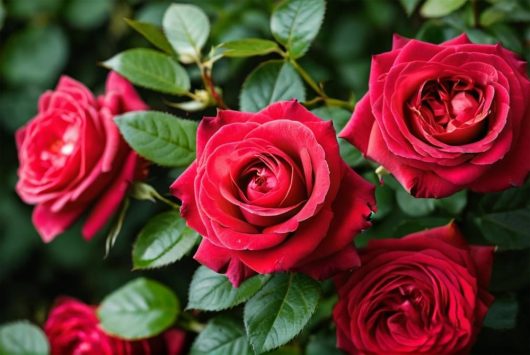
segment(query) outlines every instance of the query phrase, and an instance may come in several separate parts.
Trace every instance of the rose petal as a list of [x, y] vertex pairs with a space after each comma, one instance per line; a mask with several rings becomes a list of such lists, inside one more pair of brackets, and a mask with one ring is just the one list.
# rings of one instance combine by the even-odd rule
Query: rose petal
[[118, 209], [131, 183], [133, 182], [139, 161], [138, 155], [134, 152], [130, 152], [126, 159], [121, 171], [119, 175], [114, 178], [112, 184], [104, 191], [102, 195], [97, 201], [92, 209], [83, 226], [82, 233], [83, 237], [87, 240], [89, 240], [108, 222], [111, 217]]
[[60, 234], [72, 225], [77, 218], [81, 215], [86, 207], [85, 204], [80, 203], [78, 204], [71, 204], [66, 208], [58, 211], [52, 212], [50, 206], [44, 204], [40, 204], [35, 207], [33, 211], [32, 218], [33, 223], [42, 239], [46, 243], [51, 242], [56, 236]]
[[180, 212], [181, 216], [186, 220], [186, 224], [202, 235], [206, 235], [206, 230], [199, 214], [195, 198], [194, 186], [194, 182], [197, 172], [197, 163], [193, 162], [179, 177], [170, 187], [170, 190], [173, 195], [182, 201]]

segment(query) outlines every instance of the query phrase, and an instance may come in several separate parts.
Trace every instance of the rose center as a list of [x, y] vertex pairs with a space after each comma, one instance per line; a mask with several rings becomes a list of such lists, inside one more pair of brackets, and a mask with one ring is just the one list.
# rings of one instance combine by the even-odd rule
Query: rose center
[[405, 284], [394, 288], [388, 295], [382, 306], [382, 311], [380, 315], [379, 321], [386, 325], [390, 329], [399, 333], [404, 329], [408, 329], [409, 326], [418, 326], [420, 328], [429, 323], [430, 315], [430, 305], [422, 291], [413, 285]]
[[52, 137], [45, 145], [41, 151], [40, 156], [40, 160], [55, 167], [60, 167], [64, 166], [68, 158], [74, 151], [79, 135], [79, 129], [75, 126], [71, 126], [66, 128], [63, 134], [58, 136]]
[[401, 301], [399, 307], [406, 310], [412, 306], [415, 308], [423, 306], [424, 297], [420, 291], [410, 286], [405, 287], [399, 287], [400, 301]]
[[447, 144], [464, 144], [479, 140], [484, 134], [487, 127], [487, 118], [491, 112], [491, 105], [493, 93], [480, 86], [468, 77], [443, 77], [437, 79], [424, 82], [417, 94], [409, 100], [408, 105], [411, 128], [418, 138], [429, 141], [428, 137], [432, 137]]
[[265, 194], [272, 190], [276, 188], [278, 184], [278, 180], [270, 170], [265, 166], [260, 164], [253, 167], [249, 169], [246, 175], [246, 178], [248, 182], [246, 188], [246, 193], [249, 198], [255, 197], [256, 193], [261, 194]]

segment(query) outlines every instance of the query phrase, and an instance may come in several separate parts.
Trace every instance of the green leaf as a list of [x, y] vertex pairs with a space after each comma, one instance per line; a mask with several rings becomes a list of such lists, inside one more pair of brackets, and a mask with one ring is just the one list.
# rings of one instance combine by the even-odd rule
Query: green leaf
[[0, 97], [0, 123], [10, 132], [14, 132], [34, 116], [37, 111], [37, 105], [39, 98], [44, 90], [47, 88], [36, 85], [32, 85], [30, 86], [24, 86], [19, 88], [2, 90]]
[[493, 213], [487, 214], [477, 218], [476, 221], [485, 238], [495, 245], [504, 250], [509, 249], [521, 249], [530, 247], [530, 208], [524, 208], [522, 209], [506, 212]]
[[336, 132], [339, 133], [345, 126], [351, 117], [352, 113], [345, 109], [339, 107], [333, 106], [323, 106], [312, 110], [312, 113], [318, 116], [324, 120], [332, 120]]
[[507, 15], [507, 14], [502, 11], [498, 11], [500, 10], [495, 6], [492, 6], [481, 12], [479, 21], [481, 26], [487, 27], [495, 23], [499, 22], [504, 21]]
[[492, 6], [489, 7], [480, 13], [480, 23], [482, 27], [489, 27], [489, 26], [499, 22], [526, 22], [530, 21], [530, 11], [525, 3], [518, 0], [506, 0], [502, 1], [495, 1]]
[[489, 212], [493, 212], [510, 211], [524, 207], [530, 204], [530, 180], [521, 187], [507, 189], [501, 192], [489, 193], [482, 196], [479, 203], [480, 209]]
[[66, 63], [68, 55], [68, 44], [67, 39], [63, 32], [59, 27], [52, 26], [50, 27], [28, 28], [10, 36], [2, 50], [0, 58], [0, 76], [10, 84], [15, 85], [23, 85], [40, 84], [49, 85], [52, 81], [56, 79]]
[[100, 320], [100, 326], [108, 333], [126, 339], [137, 339], [151, 337], [161, 333], [173, 324], [177, 317], [180, 311], [179, 301], [173, 292], [165, 286], [155, 281], [144, 278], [138, 278], [126, 284], [106, 297], [98, 308], [97, 313]]
[[484, 320], [484, 327], [503, 330], [515, 328], [517, 324], [517, 316], [519, 309], [519, 305], [516, 296], [511, 293], [505, 295], [496, 297], [493, 304], [491, 305], [487, 314]]
[[187, 92], [190, 88], [190, 80], [186, 71], [176, 62], [169, 56], [156, 50], [136, 48], [125, 51], [116, 55], [102, 64], [109, 69], [114, 70], [128, 79], [135, 84], [146, 88], [165, 93], [179, 95]]
[[202, 265], [197, 270], [193, 276], [189, 291], [189, 299], [187, 309], [194, 309], [212, 311], [218, 311], [230, 308], [240, 304], [246, 301], [258, 291], [268, 279], [268, 276], [258, 275], [252, 277], [245, 281], [237, 288], [233, 287], [225, 275], [219, 274]]
[[114, 0], [93, 0], [89, 1], [83, 0], [69, 0], [67, 3], [64, 13], [69, 24], [77, 28], [86, 29], [90, 29], [101, 25], [109, 16], [112, 11]]
[[305, 354], [308, 355], [341, 355], [342, 353], [336, 346], [336, 339], [335, 334], [319, 333], [311, 336], [307, 346]]
[[227, 317], [220, 316], [211, 320], [206, 327], [198, 336], [193, 343], [190, 354], [193, 355], [231, 355], [235, 354], [240, 355], [253, 354], [243, 327], [239, 322]]
[[182, 62], [187, 63], [193, 62], [196, 59], [200, 58], [200, 53], [208, 37], [210, 29], [210, 24], [207, 16], [200, 8], [194, 5], [182, 4], [171, 4], [164, 15], [162, 24], [163, 30], [169, 42], [173, 48], [179, 55]]
[[315, 329], [324, 322], [327, 323], [332, 316], [333, 309], [337, 302], [338, 298], [338, 294], [334, 294], [328, 297], [320, 299], [319, 303], [316, 310], [313, 314], [310, 320], [306, 326], [305, 332], [310, 332]]
[[137, 21], [132, 19], [126, 19], [125, 20], [127, 24], [144, 37], [148, 41], [158, 48], [170, 55], [173, 55], [173, 50], [170, 44], [161, 28], [155, 25], [150, 23]]
[[458, 215], [462, 212], [465, 207], [467, 203], [467, 193], [466, 189], [456, 193], [449, 197], [434, 200], [434, 205], [446, 211], [452, 215]]
[[160, 165], [170, 167], [186, 167], [195, 159], [195, 146], [197, 123], [193, 121], [182, 119], [167, 113], [152, 111], [134, 111], [116, 117], [115, 121], [119, 128], [121, 133], [130, 146], [143, 157]]
[[399, 189], [396, 194], [396, 198], [398, 205], [403, 212], [410, 216], [417, 217], [425, 216], [429, 214], [434, 211], [435, 207], [435, 200], [427, 198], [416, 198], [412, 196], [403, 189]]
[[52, 16], [56, 14], [61, 8], [63, 4], [63, 0], [41, 0], [37, 1], [27, 0], [19, 0], [15, 1], [5, 1], [6, 13], [8, 13], [10, 17], [28, 20], [32, 20], [39, 16]]
[[175, 210], [171, 210], [160, 214], [152, 218], [141, 231], [134, 245], [132, 254], [133, 258], [133, 265], [135, 269], [147, 269], [159, 267], [172, 263], [180, 259], [191, 250], [199, 238], [198, 234], [186, 226], [185, 220], [180, 217], [180, 213]]
[[394, 231], [390, 235], [393, 237], [400, 237], [427, 229], [431, 229], [437, 227], [444, 226], [450, 223], [451, 218], [445, 217], [422, 217], [424, 218], [405, 219], [401, 219], [398, 223], [396, 228], [394, 223]]
[[[351, 112], [343, 108], [332, 106], [324, 106], [311, 110], [314, 114], [325, 120], [332, 120], [337, 134], [342, 130], [351, 117]], [[364, 159], [361, 153], [348, 142], [343, 139], [338, 139], [339, 143], [340, 153], [341, 156], [348, 165], [354, 167], [362, 163]]]
[[325, 12], [325, 0], [287, 0], [280, 3], [273, 11], [270, 24], [272, 33], [275, 39], [286, 47], [291, 57], [296, 59], [302, 56], [306, 53], [315, 37], [318, 33], [322, 24]]
[[465, 4], [467, 0], [427, 0], [423, 5], [420, 10], [421, 15], [425, 17], [440, 17], [445, 16], [455, 11], [461, 7]]
[[297, 344], [290, 344], [283, 346], [270, 352], [267, 352], [268, 355], [301, 355], [303, 354], [301, 349], [300, 348]]
[[475, 28], [470, 28], [465, 31], [471, 41], [475, 43], [486, 44], [496, 44], [498, 43], [498, 39], [494, 36], [482, 30]]
[[377, 221], [382, 219], [386, 216], [393, 211], [395, 204], [395, 195], [394, 190], [387, 185], [386, 184], [382, 185], [376, 182], [374, 182], [376, 185], [375, 195], [377, 203], [377, 210], [373, 216], [373, 219]]
[[523, 48], [523, 45], [516, 32], [513, 28], [505, 24], [498, 23], [489, 27], [489, 31], [493, 33], [497, 39], [501, 42], [503, 46], [513, 51], [518, 52], [522, 52]]
[[16, 321], [0, 326], [0, 355], [28, 355], [49, 354], [49, 349], [48, 341], [42, 330], [34, 325], [27, 321]]
[[217, 47], [217, 51], [222, 55], [226, 57], [247, 57], [254, 56], [265, 55], [270, 53], [279, 51], [278, 45], [274, 42], [269, 40], [254, 38], [249, 38], [247, 39], [235, 40], [223, 43]]
[[304, 274], [280, 273], [272, 276], [262, 289], [246, 303], [244, 310], [244, 323], [251, 343], [256, 353], [262, 353], [278, 347], [286, 343], [296, 336], [308, 322], [317, 307], [320, 296], [320, 284]]
[[417, 7], [421, 0], [400, 0], [401, 4], [405, 10], [408, 16], [411, 16], [414, 11]]
[[0, 0], [0, 31], [2, 28], [4, 23], [5, 15], [5, 9], [2, 0]]
[[276, 60], [263, 63], [259, 66], [248, 76], [243, 84], [240, 99], [240, 107], [242, 111], [256, 112], [279, 100], [286, 100], [295, 98], [301, 101], [305, 101], [305, 88], [301, 79], [293, 67], [288, 63], [281, 61]]

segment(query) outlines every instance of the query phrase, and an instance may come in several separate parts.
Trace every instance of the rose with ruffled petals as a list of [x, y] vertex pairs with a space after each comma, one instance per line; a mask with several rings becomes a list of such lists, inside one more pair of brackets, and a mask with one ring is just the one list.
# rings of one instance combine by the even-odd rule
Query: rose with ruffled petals
[[156, 337], [134, 341], [128, 341], [106, 334], [99, 325], [99, 321], [96, 315], [96, 307], [90, 306], [72, 298], [61, 298], [51, 311], [44, 327], [45, 333], [49, 341], [52, 355], [141, 355], [158, 354], [179, 355], [184, 353], [185, 339], [185, 333], [178, 329], [171, 329]]
[[526, 74], [526, 64], [500, 45], [472, 44], [465, 34], [440, 45], [436, 45], [416, 40], [408, 40], [395, 35], [392, 51], [373, 56], [368, 92], [359, 102], [350, 121], [340, 134], [370, 158], [376, 161], [393, 174], [406, 190], [416, 197], [446, 197], [466, 187], [478, 192], [492, 192], [523, 184], [530, 170], [530, 161], [526, 156], [530, 149], [530, 82]]
[[216, 117], [206, 117], [200, 123], [197, 135], [197, 159], [171, 186], [172, 193], [182, 201], [181, 213], [189, 225], [204, 237], [194, 259], [220, 273], [225, 273], [235, 286], [254, 273], [269, 273], [278, 271], [297, 270], [319, 279], [359, 265], [359, 260], [352, 241], [356, 233], [369, 226], [368, 217], [375, 207], [373, 186], [359, 177], [340, 157], [335, 133], [331, 121], [323, 121], [294, 101], [274, 103], [258, 113], [251, 113], [221, 110]]
[[350, 354], [452, 354], [467, 353], [473, 344], [493, 298], [487, 291], [492, 269], [493, 247], [469, 246], [453, 223], [445, 226], [412, 234], [401, 239], [370, 240], [367, 248], [361, 251], [362, 267], [349, 274], [344, 274], [335, 279], [340, 299], [334, 309], [333, 316], [337, 326], [337, 346]]
[[44, 241], [49, 242], [66, 229], [87, 210], [91, 210], [83, 227], [83, 235], [88, 239], [100, 230], [118, 208], [131, 182], [144, 177], [146, 173], [146, 164], [123, 140], [113, 120], [116, 115], [130, 111], [146, 109], [146, 105], [141, 100], [129, 82], [112, 71], [107, 80], [105, 95], [96, 98], [84, 85], [64, 75], [55, 90], [46, 92], [40, 97], [37, 115], [16, 133], [19, 162], [17, 191], [21, 198], [27, 203], [36, 205], [33, 214], [33, 222]]

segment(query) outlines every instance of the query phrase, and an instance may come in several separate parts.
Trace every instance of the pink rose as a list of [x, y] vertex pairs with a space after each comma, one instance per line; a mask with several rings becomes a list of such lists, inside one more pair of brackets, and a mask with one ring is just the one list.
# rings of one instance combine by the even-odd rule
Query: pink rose
[[366, 220], [375, 206], [373, 186], [358, 176], [340, 157], [335, 131], [331, 121], [323, 121], [294, 100], [275, 103], [257, 113], [220, 110], [216, 117], [205, 117], [200, 123], [197, 134], [197, 159], [171, 186], [172, 193], [182, 201], [181, 213], [189, 225], [204, 237], [194, 259], [218, 272], [225, 273], [235, 286], [254, 273], [268, 273], [291, 270], [300, 271], [318, 279], [328, 277], [338, 271], [349, 269], [359, 265], [359, 259], [353, 244], [354, 235], [371, 224]]
[[61, 298], [50, 312], [44, 328], [45, 333], [49, 341], [52, 355], [66, 355], [70, 354], [81, 355], [141, 355], [158, 354], [179, 355], [184, 353], [185, 339], [186, 333], [178, 329], [171, 329], [156, 337], [134, 341], [129, 341], [108, 335], [101, 329], [96, 313], [96, 307], [87, 305], [72, 298]]
[[113, 120], [114, 116], [129, 111], [147, 109], [129, 82], [113, 72], [108, 75], [105, 94], [97, 98], [82, 84], [66, 76], [61, 78], [55, 91], [47, 91], [40, 97], [37, 115], [16, 133], [19, 162], [17, 192], [26, 203], [36, 205], [33, 214], [33, 222], [44, 241], [49, 242], [71, 225], [86, 211], [90, 210], [82, 231], [85, 238], [89, 239], [100, 230], [118, 208], [132, 180], [144, 178], [147, 172], [145, 161], [138, 157], [123, 140]]
[[530, 161], [527, 157], [530, 147], [530, 113], [528, 108], [530, 100], [530, 83], [526, 74], [525, 64], [512, 52], [499, 45], [472, 44], [465, 34], [439, 45], [394, 36], [393, 50], [373, 57], [368, 92], [358, 103], [351, 120], [340, 134], [354, 145], [369, 158], [376, 161], [393, 174], [406, 190], [416, 197], [445, 197], [465, 188], [480, 192], [493, 192], [520, 185], [524, 182], [530, 170]]

